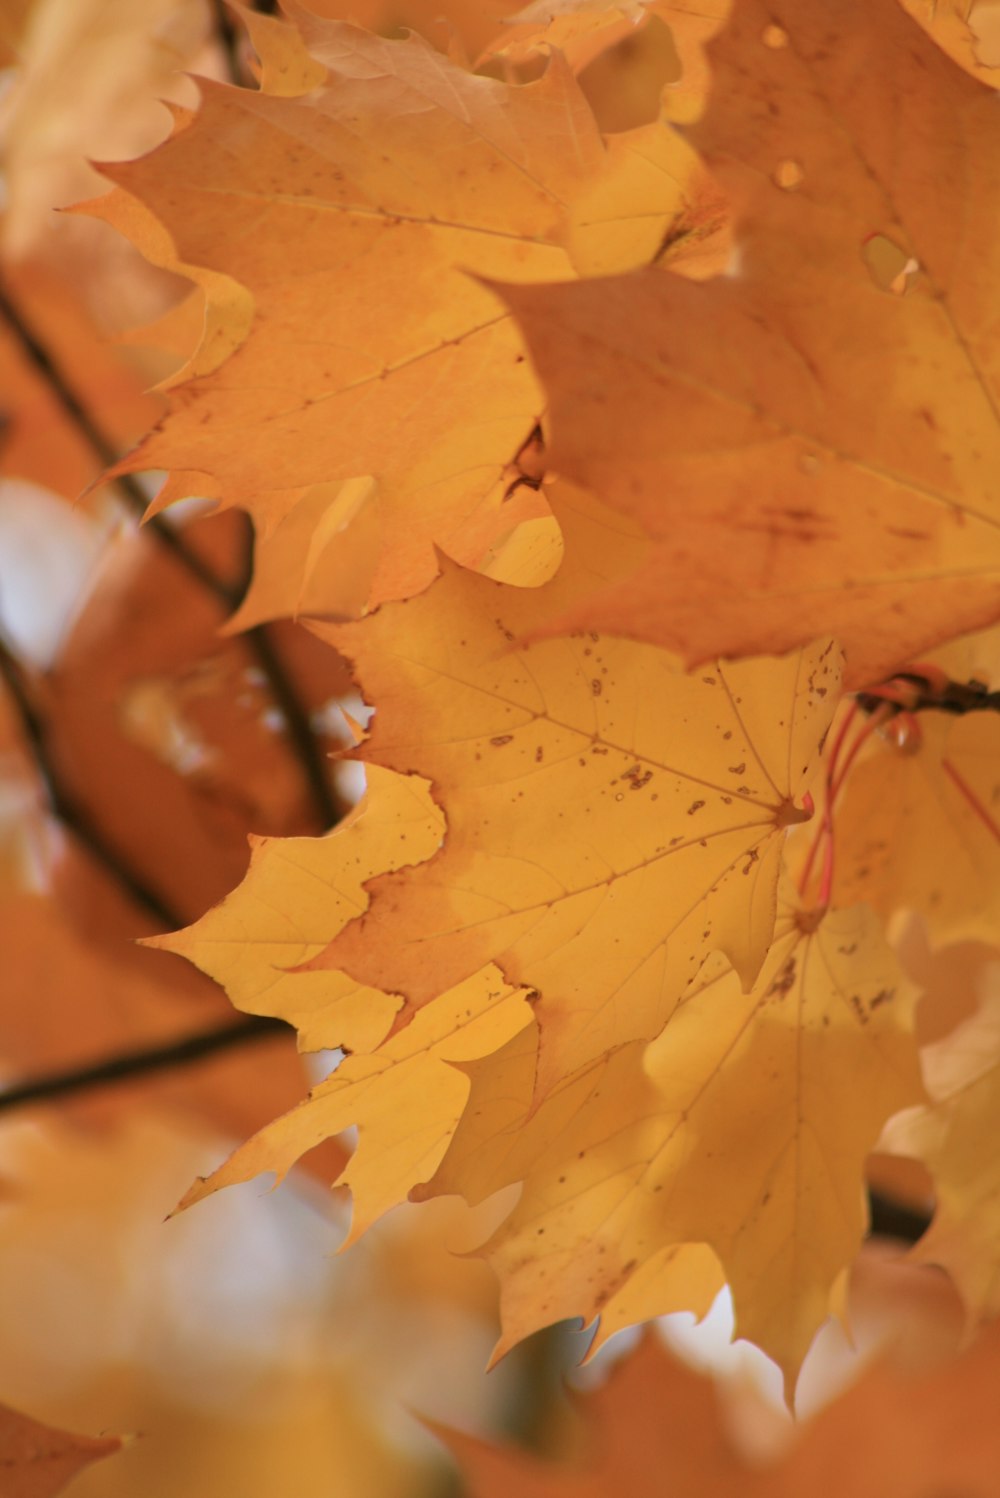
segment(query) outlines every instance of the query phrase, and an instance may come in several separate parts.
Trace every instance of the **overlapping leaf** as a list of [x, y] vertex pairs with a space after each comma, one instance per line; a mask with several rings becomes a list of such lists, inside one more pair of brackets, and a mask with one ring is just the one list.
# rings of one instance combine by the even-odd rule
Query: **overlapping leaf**
[[[738, 1330], [774, 1356], [792, 1382], [815, 1331], [832, 1308], [831, 1291], [858, 1251], [864, 1229], [863, 1165], [888, 1116], [922, 1094], [912, 1024], [915, 991], [904, 977], [870, 913], [857, 911], [828, 916], [820, 925], [788, 904], [779, 918], [776, 939], [754, 987], [744, 995], [730, 965], [716, 957], [686, 994], [654, 1044], [626, 1046], [566, 1080], [533, 1112], [535, 1055], [529, 1034], [510, 1044], [501, 1068], [492, 1060], [472, 1066], [473, 1091], [452, 1147], [428, 1190], [478, 1195], [523, 1178], [526, 1185], [516, 1209], [485, 1250], [502, 1281], [503, 1349], [546, 1321], [580, 1313], [590, 1320], [655, 1256], [700, 1241], [716, 1251], [733, 1292]], [[704, 1263], [681, 1257], [644, 1276], [642, 1319], [665, 1310], [674, 1282], [683, 1277], [687, 1294], [712, 1281]]]
[[508, 19], [521, 9], [520, 0], [490, 0], [486, 5], [480, 0], [309, 0], [308, 9], [317, 15], [340, 20], [349, 20], [379, 34], [397, 34], [403, 30], [413, 30], [450, 56], [474, 58]]
[[995, 938], [1000, 926], [1000, 842], [995, 819], [1000, 789], [1000, 723], [993, 714], [974, 714], [957, 721], [944, 713], [922, 712], [919, 721], [920, 745], [901, 749], [882, 742], [851, 773], [835, 820], [839, 853], [834, 895], [840, 904], [865, 899], [886, 917], [900, 907], [924, 914], [936, 942]]
[[[358, 625], [316, 626], [354, 658], [363, 687], [378, 704], [371, 736], [359, 753], [377, 772], [362, 815], [318, 844], [265, 845], [242, 891], [171, 945], [223, 978], [238, 1004], [285, 1013], [311, 1038], [362, 1045], [302, 1107], [259, 1134], [192, 1195], [290, 1163], [318, 1140], [359, 1122], [362, 1148], [344, 1178], [355, 1195], [355, 1231], [432, 1175], [457, 1127], [456, 1151], [472, 1161], [462, 1190], [478, 1196], [505, 1182], [490, 1174], [497, 1149], [509, 1180], [527, 1179], [524, 1212], [538, 1214], [536, 1192], [562, 1165], [560, 1140], [569, 1133], [575, 1159], [627, 1156], [607, 1189], [629, 1200], [637, 1159], [671, 1179], [671, 1215], [617, 1236], [603, 1229], [608, 1203], [571, 1211], [554, 1194], [551, 1242], [563, 1245], [557, 1274], [537, 1243], [490, 1252], [505, 1284], [508, 1340], [558, 1316], [608, 1311], [609, 1329], [654, 1310], [708, 1305], [719, 1284], [717, 1262], [698, 1242], [716, 1242], [750, 1302], [762, 1271], [723, 1239], [719, 1220], [741, 1221], [745, 1203], [732, 1198], [753, 1176], [724, 1159], [699, 1195], [691, 1134], [674, 1126], [694, 1104], [666, 1087], [716, 1090], [697, 1130], [724, 1129], [753, 1098], [760, 1055], [788, 1070], [781, 1042], [758, 1039], [734, 1070], [725, 1058], [768, 1007], [765, 992], [788, 993], [789, 950], [769, 955], [784, 829], [807, 814], [795, 804], [809, 782], [836, 698], [838, 659], [829, 643], [782, 659], [717, 666], [690, 677], [657, 648], [594, 636], [524, 641], [554, 606], [614, 559], [593, 554], [603, 531], [580, 528], [557, 580], [538, 589], [518, 590], [452, 567], [422, 597], [384, 607]], [[805, 1255], [793, 1280], [799, 1326], [790, 1364], [826, 1312], [828, 1289], [862, 1232], [860, 1159], [891, 1109], [910, 1097], [890, 1065], [872, 1099], [876, 1122], [862, 1109], [836, 1184], [811, 1186], [849, 1235], [818, 1248], [800, 1186], [776, 1195], [759, 1252], [778, 1261], [784, 1292], [790, 1271], [780, 1252]], [[821, 1103], [791, 1083], [787, 1130], [801, 1151]], [[509, 1135], [469, 1097], [458, 1061], [472, 1063], [473, 1085], [499, 1090]], [[408, 777], [424, 776], [444, 811], [445, 838]], [[662, 1032], [664, 1075], [643, 1075], [644, 1044]], [[777, 1346], [788, 1322], [769, 1302], [762, 1332]], [[401, 805], [414, 810], [416, 837], [406, 844], [393, 829]], [[724, 953], [690, 997], [680, 997], [711, 953]], [[589, 1287], [580, 1276], [613, 1241], [617, 1245]], [[789, 1142], [764, 1141], [766, 1175]], [[788, 916], [784, 946], [794, 948], [802, 933]], [[885, 1025], [905, 1027], [905, 997]], [[687, 1054], [714, 1036], [720, 1054]], [[504, 1231], [513, 1246], [523, 1235], [519, 1217]], [[368, 878], [379, 858], [398, 872]], [[322, 953], [315, 945], [349, 921]], [[838, 1050], [832, 1073], [848, 1077]], [[442, 1177], [428, 1191], [456, 1189]], [[558, 1278], [559, 1304], [545, 1291]]]
[[299, 1108], [275, 1121], [242, 1146], [213, 1175], [196, 1183], [180, 1205], [186, 1206], [223, 1186], [250, 1179], [264, 1171], [274, 1171], [281, 1179], [302, 1154], [350, 1127], [358, 1126], [358, 1150], [337, 1180], [351, 1189], [353, 1208], [350, 1243], [381, 1214], [405, 1200], [410, 1190], [433, 1174], [450, 1141], [468, 1098], [469, 1083], [453, 1063], [497, 1051], [531, 1019], [525, 995], [509, 988], [495, 969], [487, 968], [426, 1007], [409, 1027], [389, 1037], [374, 1055], [348, 1056], [328, 1079], [317, 1086]]
[[549, 1463], [452, 1433], [444, 1433], [470, 1482], [473, 1498], [503, 1498], [514, 1490], [528, 1498], [658, 1498], [665, 1492], [705, 1493], [717, 1498], [798, 1498], [807, 1493], [820, 1498], [881, 1498], [889, 1491], [897, 1498], [922, 1498], [934, 1492], [962, 1492], [972, 1498], [989, 1498], [995, 1490], [1000, 1445], [990, 1403], [1000, 1361], [1000, 1338], [993, 1327], [956, 1362], [909, 1378], [883, 1367], [870, 1368], [858, 1383], [805, 1425], [792, 1449], [775, 1462], [749, 1462], [736, 1451], [710, 1379], [680, 1365], [651, 1336], [614, 1368], [603, 1387], [579, 1397], [578, 1405], [586, 1433], [575, 1460]]
[[[202, 490], [250, 508], [262, 529], [276, 522], [314, 485], [374, 477], [382, 548], [364, 583], [370, 600], [407, 595], [435, 575], [432, 541], [473, 564], [518, 517], [538, 511], [530, 489], [513, 491], [510, 466], [538, 420], [543, 402], [514, 325], [492, 292], [467, 274], [540, 282], [647, 263], [659, 253], [668, 229], [703, 193], [704, 173], [692, 151], [662, 124], [638, 132], [635, 144], [606, 151], [587, 101], [557, 53], [539, 81], [518, 88], [470, 74], [415, 39], [394, 43], [295, 9], [298, 29], [327, 82], [302, 97], [255, 94], [205, 83], [202, 109], [151, 156], [107, 171], [128, 192], [98, 210], [149, 245], [154, 235], [130, 201], [155, 214], [172, 244], [159, 257], [230, 279], [252, 296], [254, 316], [249, 335], [218, 367], [198, 370], [176, 390], [165, 420], [129, 460], [130, 465], [207, 475]], [[347, 612], [344, 597], [330, 596], [327, 612]]]
[[[942, 711], [922, 710], [896, 739], [890, 732], [874, 734], [866, 753], [848, 773], [834, 817], [837, 850], [834, 898], [842, 905], [865, 899], [887, 920], [900, 907], [923, 915], [935, 944], [966, 939], [995, 940], [1000, 921], [1000, 720], [992, 709], [956, 716]], [[976, 680], [985, 691], [996, 679], [1000, 632], [993, 630], [937, 651], [932, 660], [959, 684]]]
[[296, 1027], [303, 1050], [339, 1047], [373, 1051], [390, 1028], [400, 1000], [339, 975], [302, 972], [302, 965], [323, 951], [343, 925], [366, 908], [365, 881], [381, 871], [431, 856], [441, 841], [443, 820], [420, 783], [371, 768], [369, 791], [352, 813], [322, 839], [254, 839], [250, 868], [237, 890], [190, 927], [166, 937], [149, 938], [147, 944], [184, 955], [223, 985], [235, 1006], [247, 1012], [280, 1016]]
[[[785, 831], [802, 820], [839, 684], [838, 635], [855, 684], [881, 675], [921, 647], [998, 615], [1000, 320], [995, 271], [1000, 175], [995, 100], [947, 61], [894, 3], [740, 0], [713, 51], [715, 92], [691, 137], [740, 213], [738, 255], [724, 254], [722, 198], [696, 156], [662, 122], [602, 139], [585, 91], [558, 54], [536, 81], [519, 85], [473, 74], [414, 39], [393, 43], [291, 6], [294, 23], [252, 22], [264, 69], [260, 95], [207, 85], [203, 108], [146, 160], [110, 170], [121, 188], [99, 212], [203, 288], [207, 334], [173, 389], [168, 417], [123, 466], [172, 470], [162, 503], [191, 487], [251, 511], [267, 549], [236, 626], [288, 612], [369, 617], [316, 631], [349, 655], [376, 718], [361, 752], [373, 778], [361, 810], [324, 840], [259, 841], [245, 885], [188, 931], [161, 941], [223, 980], [238, 1007], [291, 1019], [305, 1049], [342, 1044], [346, 1059], [299, 1107], [263, 1129], [185, 1199], [271, 1169], [280, 1176], [313, 1145], [356, 1124], [353, 1236], [405, 1196], [467, 1195], [523, 1182], [521, 1201], [484, 1250], [503, 1283], [503, 1347], [563, 1315], [601, 1316], [600, 1336], [669, 1308], [706, 1308], [725, 1274], [742, 1331], [773, 1353], [792, 1380], [816, 1328], [833, 1309], [864, 1230], [863, 1165], [889, 1115], [921, 1097], [912, 1033], [913, 997], [869, 912], [808, 912], [789, 897], [774, 928]], [[992, 1109], [993, 1085], [950, 1155], [950, 1092], [912, 1124], [911, 1151], [936, 1161], [946, 1188], [932, 1250], [969, 1280], [975, 1310], [995, 1305], [980, 1279], [993, 1220], [962, 1171]], [[926, 791], [861, 791], [863, 764], [838, 826], [838, 898], [872, 895], [882, 910], [922, 902], [869, 868], [878, 843], [927, 849]], [[598, 7], [574, 4], [527, 16], [494, 51], [516, 62], [558, 33], [586, 48]], [[956, 724], [950, 744], [983, 808], [995, 793], [992, 719]], [[956, 926], [970, 883], [937, 861], [915, 884]], [[550, 480], [539, 494], [544, 399], [497, 283], [522, 324], [553, 402]], [[446, 564], [438, 582], [434, 543], [459, 562], [537, 586], [519, 590]], [[539, 585], [557, 554], [543, 494], [563, 527], [566, 557], [556, 580]], [[681, 37], [692, 56], [720, 6]], [[958, 790], [954, 816], [989, 824]], [[992, 911], [996, 846], [983, 852]], [[686, 676], [668, 647], [706, 665]], [[902, 831], [884, 831], [892, 798]]]
[[434, 858], [409, 872], [374, 881], [371, 908], [314, 961], [406, 996], [405, 1017], [490, 961], [497, 961], [509, 981], [542, 991], [540, 1088], [624, 1042], [658, 1035], [686, 985], [712, 950], [725, 952], [747, 986], [753, 982], [771, 939], [783, 829], [808, 815], [795, 803], [809, 783], [836, 695], [839, 662], [830, 643], [778, 660], [763, 659], [684, 676], [671, 656], [648, 646], [590, 635], [516, 645], [575, 583], [569, 559], [553, 585], [518, 591], [454, 568], [420, 598], [389, 606], [357, 625], [317, 627], [353, 659], [364, 691], [378, 706], [371, 736], [360, 752], [366, 761], [430, 779], [448, 824], [444, 846]]
[[728, 0], [692, 5], [680, 0], [543, 0], [518, 12], [500, 29], [481, 62], [497, 57], [521, 63], [554, 47], [564, 51], [590, 98], [611, 104], [616, 115], [631, 102], [637, 61], [643, 93], [648, 93], [650, 83], [658, 87], [660, 108], [668, 119], [680, 123], [697, 117], [703, 107], [711, 80], [703, 48], [718, 29], [728, 10]]
[[726, 29], [709, 45], [714, 81], [710, 107], [689, 134], [736, 205], [738, 254], [728, 275], [700, 285], [647, 271], [598, 283], [505, 288], [552, 402], [551, 464], [642, 521], [655, 545], [638, 573], [573, 612], [568, 621], [670, 644], [695, 662], [719, 654], [782, 650], [829, 629], [846, 647], [849, 681], [875, 680], [919, 651], [996, 618], [1000, 546], [995, 476], [1000, 459], [1000, 279], [995, 261], [1000, 238], [1000, 128], [993, 94], [953, 65], [892, 0], [856, 0], [833, 11], [819, 0], [769, 6], [740, 0]]

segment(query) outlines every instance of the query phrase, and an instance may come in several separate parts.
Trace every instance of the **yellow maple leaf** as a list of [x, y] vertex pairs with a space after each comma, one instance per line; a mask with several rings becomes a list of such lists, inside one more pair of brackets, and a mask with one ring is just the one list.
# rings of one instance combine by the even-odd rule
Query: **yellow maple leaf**
[[412, 1188], [432, 1175], [444, 1152], [465, 1106], [470, 1083], [452, 1063], [496, 1051], [531, 1019], [524, 993], [509, 989], [496, 969], [487, 968], [426, 1007], [406, 1029], [389, 1037], [374, 1054], [350, 1056], [294, 1110], [273, 1122], [235, 1151], [210, 1177], [199, 1179], [180, 1204], [186, 1207], [218, 1189], [272, 1170], [280, 1180], [303, 1153], [351, 1126], [358, 1127], [358, 1149], [336, 1181], [351, 1188], [354, 1209], [348, 1243], [353, 1242], [376, 1218], [405, 1199]]
[[552, 469], [590, 487], [646, 527], [652, 545], [638, 572], [573, 611], [563, 625], [604, 629], [665, 643], [695, 662], [720, 654], [779, 651], [829, 630], [845, 645], [849, 683], [877, 680], [921, 650], [996, 618], [1000, 547], [995, 475], [1000, 461], [1000, 351], [995, 250], [1000, 241], [1000, 130], [993, 93], [955, 67], [892, 0], [852, 0], [832, 11], [822, 0], [791, 0], [776, 6], [738, 0], [729, 23], [708, 47], [716, 78], [711, 105], [688, 133], [735, 206], [737, 252], [728, 274], [699, 285], [649, 270], [601, 282], [505, 288], [551, 400]]
[[[554, 1321], [577, 1316], [601, 1318], [589, 1351], [591, 1355], [615, 1332], [658, 1315], [683, 1310], [705, 1315], [725, 1281], [717, 1256], [706, 1244], [677, 1242], [663, 1233], [642, 1258], [618, 1254], [601, 1219], [600, 1188], [579, 1190], [584, 1174], [592, 1184], [606, 1171], [604, 1206], [627, 1199], [634, 1185], [627, 1156], [649, 1138], [659, 1100], [642, 1069], [641, 1046], [632, 1044], [558, 1082], [535, 1113], [532, 1103], [538, 1048], [537, 1027], [529, 1024], [493, 1055], [461, 1065], [472, 1085], [467, 1106], [435, 1176], [411, 1192], [413, 1201], [458, 1193], [474, 1206], [496, 1192], [523, 1180], [525, 1192], [537, 1208], [537, 1189], [556, 1191], [551, 1216], [529, 1211], [522, 1227], [516, 1213], [484, 1252], [501, 1280], [502, 1334], [493, 1358], [500, 1358], [520, 1339]], [[567, 1190], [573, 1166], [578, 1192]]]
[[221, 903], [181, 932], [147, 938], [145, 944], [184, 955], [223, 986], [235, 1006], [245, 1012], [278, 1016], [297, 1027], [300, 1047], [307, 1051], [339, 1047], [369, 1051], [375, 1049], [389, 1029], [401, 1001], [375, 989], [360, 986], [341, 974], [301, 972], [301, 966], [324, 950], [337, 932], [366, 907], [365, 881], [381, 870], [431, 856], [441, 841], [443, 818], [420, 783], [371, 767], [369, 790], [352, 812], [323, 838], [253, 838], [251, 863], [242, 883]]
[[319, 482], [289, 496], [287, 511], [283, 501], [270, 525], [256, 524], [253, 578], [240, 606], [227, 622], [226, 632], [240, 632], [264, 621], [285, 616], [323, 616], [331, 612], [357, 616], [365, 610], [382, 543], [377, 484], [370, 477], [326, 484]]
[[504, 1056], [473, 1064], [470, 1103], [437, 1176], [420, 1196], [450, 1191], [477, 1196], [523, 1178], [524, 1190], [518, 1205], [484, 1250], [502, 1282], [503, 1349], [547, 1321], [579, 1313], [590, 1320], [642, 1270], [643, 1295], [630, 1301], [642, 1320], [667, 1308], [678, 1284], [696, 1305], [718, 1284], [704, 1259], [666, 1257], [666, 1250], [703, 1242], [714, 1250], [732, 1287], [738, 1330], [776, 1358], [791, 1383], [817, 1328], [836, 1304], [830, 1298], [860, 1246], [866, 1224], [862, 1168], [888, 1116], [922, 1095], [912, 1027], [915, 992], [885, 944], [875, 918], [864, 909], [828, 915], [820, 924], [787, 903], [761, 975], [748, 994], [724, 959], [714, 958], [684, 996], [661, 1034], [650, 1046], [628, 1045], [565, 1080], [533, 1110], [535, 1058], [529, 1034], [510, 1043]]
[[[659, 1080], [643, 1074], [644, 1042], [658, 1035], [721, 1035], [742, 1015], [749, 1025], [774, 977], [774, 953], [757, 979], [773, 933], [777, 878], [785, 829], [808, 814], [795, 804], [809, 782], [836, 698], [838, 662], [829, 643], [781, 659], [722, 664], [690, 677], [657, 648], [591, 636], [526, 640], [574, 590], [615, 562], [606, 532], [582, 507], [559, 576], [540, 588], [518, 590], [451, 566], [423, 596], [384, 607], [356, 625], [314, 626], [354, 658], [363, 687], [378, 704], [371, 736], [359, 752], [376, 774], [362, 817], [318, 843], [296, 843], [290, 861], [276, 842], [242, 892], [171, 945], [224, 978], [238, 1003], [255, 994], [315, 1031], [318, 1011], [327, 1041], [343, 1037], [345, 991], [354, 1026], [364, 1022], [364, 982], [380, 990], [362, 1055], [351, 1055], [303, 1106], [263, 1131], [186, 1199], [291, 1162], [323, 1137], [359, 1122], [363, 1146], [344, 1177], [355, 1195], [355, 1231], [432, 1176], [458, 1126], [450, 1170], [464, 1149], [479, 1195], [495, 1187], [490, 1154], [498, 1147], [509, 1179], [541, 1180], [562, 1118], [613, 1153], [624, 1135], [670, 1132]], [[609, 1330], [644, 1314], [688, 1304], [706, 1308], [720, 1283], [717, 1259], [702, 1243], [718, 1228], [692, 1204], [687, 1232], [660, 1226], [641, 1250], [607, 1263], [605, 1277], [585, 1292], [577, 1274], [562, 1275], [559, 1306], [532, 1282], [506, 1324], [511, 1339], [557, 1315], [607, 1311]], [[523, 1117], [500, 1139], [489, 1115], [486, 1139], [465, 1107], [472, 1075], [499, 1092], [504, 1110], [524, 1094]], [[585, 1215], [559, 1214], [558, 1234], [573, 1262], [584, 1267], [601, 1235]], [[825, 1313], [828, 1287], [811, 1263], [795, 1287], [809, 1335]], [[705, 974], [720, 1015], [685, 1021], [708, 998], [680, 997], [713, 951], [729, 958]], [[404, 845], [390, 833], [400, 805], [415, 805], [418, 845]], [[666, 1064], [701, 1088], [713, 1064], [686, 1057]], [[734, 1109], [753, 1091], [756, 1051], [731, 1088]], [[415, 775], [430, 781], [446, 823], [442, 836]], [[779, 1239], [796, 1210], [784, 1204], [767, 1218]], [[508, 1301], [521, 1295], [514, 1270], [498, 1260]], [[857, 1197], [856, 1236], [861, 1232], [860, 1165], [846, 1149]], [[324, 922], [344, 928], [323, 951], [315, 950]], [[892, 1083], [874, 1090], [873, 1107], [892, 1110]], [[264, 935], [258, 952], [242, 950], [248, 927]], [[829, 1249], [839, 1270], [850, 1254], [839, 1241]], [[323, 905], [331, 886], [342, 894], [333, 914]], [[398, 871], [370, 877], [379, 856]], [[521, 993], [500, 988], [492, 961]], [[590, 1097], [606, 1072], [605, 1106]], [[731, 1073], [724, 1074], [718, 1093], [730, 1097]]]
[[364, 690], [378, 705], [371, 736], [358, 753], [367, 762], [430, 779], [448, 825], [443, 848], [410, 872], [374, 880], [371, 908], [310, 965], [337, 968], [406, 997], [408, 1014], [492, 960], [510, 981], [542, 990], [539, 1089], [618, 1044], [658, 1034], [688, 982], [711, 951], [724, 951], [747, 986], [753, 982], [772, 936], [783, 829], [809, 815], [794, 803], [808, 786], [836, 696], [839, 662], [829, 642], [779, 660], [761, 659], [684, 676], [668, 653], [627, 641], [584, 636], [518, 644], [576, 584], [569, 560], [553, 583], [539, 589], [515, 590], [453, 567], [421, 597], [385, 607], [357, 625], [315, 627], [354, 661]]

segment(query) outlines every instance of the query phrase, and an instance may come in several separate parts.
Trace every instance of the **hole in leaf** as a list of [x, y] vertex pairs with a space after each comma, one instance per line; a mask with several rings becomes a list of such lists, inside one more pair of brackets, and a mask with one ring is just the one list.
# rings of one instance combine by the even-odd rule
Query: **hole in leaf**
[[792, 159], [786, 159], [779, 163], [775, 170], [773, 179], [778, 186], [785, 190], [795, 190], [801, 184], [804, 174], [800, 163]]
[[868, 237], [863, 246], [863, 258], [876, 285], [882, 290], [894, 295], [905, 295], [911, 284], [911, 278], [919, 269], [919, 263], [886, 236], [877, 234]]
[[778, 24], [768, 24], [762, 34], [762, 40], [765, 46], [773, 50], [782, 49], [788, 45], [789, 39], [788, 33]]

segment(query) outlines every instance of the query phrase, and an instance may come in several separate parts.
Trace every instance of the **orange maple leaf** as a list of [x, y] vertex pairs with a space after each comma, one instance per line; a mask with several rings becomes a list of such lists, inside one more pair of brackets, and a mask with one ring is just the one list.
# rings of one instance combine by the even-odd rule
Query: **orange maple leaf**
[[688, 134], [735, 205], [737, 254], [728, 274], [699, 285], [651, 270], [595, 283], [504, 287], [552, 402], [550, 464], [643, 523], [651, 541], [640, 569], [560, 620], [564, 627], [592, 627], [667, 644], [695, 662], [717, 655], [780, 651], [829, 631], [845, 645], [849, 683], [877, 680], [917, 652], [997, 617], [1000, 533], [995, 477], [1000, 461], [1000, 347], [995, 256], [1000, 240], [1000, 127], [993, 93], [956, 68], [892, 0], [853, 0], [833, 11], [820, 0], [788, 0], [776, 7], [740, 0], [726, 29], [708, 47], [716, 78], [708, 111]]
[[911, 1378], [876, 1364], [854, 1386], [805, 1425], [792, 1449], [775, 1463], [752, 1465], [738, 1454], [727, 1434], [712, 1380], [681, 1365], [651, 1336], [614, 1368], [604, 1386], [576, 1398], [578, 1413], [585, 1426], [583, 1449], [575, 1461], [548, 1463], [459, 1434], [438, 1430], [460, 1461], [475, 1498], [502, 1498], [514, 1491], [526, 1498], [659, 1498], [667, 1492], [712, 1494], [712, 1498], [846, 1498], [926, 1498], [930, 1493], [960, 1491], [972, 1498], [993, 1498], [1000, 1455], [1000, 1438], [991, 1407], [1000, 1364], [1000, 1335], [994, 1327], [954, 1363]]
[[[678, 214], [708, 199], [701, 215], [720, 222], [724, 214], [692, 149], [662, 123], [604, 142], [585, 97], [559, 53], [536, 82], [518, 87], [468, 73], [418, 40], [388, 41], [295, 8], [297, 28], [326, 81], [303, 96], [254, 93], [203, 82], [203, 108], [150, 157], [105, 169], [122, 190], [95, 207], [162, 263], [209, 281], [210, 350], [172, 390], [169, 414], [123, 467], [165, 467], [196, 489], [249, 508], [265, 533], [301, 502], [312, 504], [311, 487], [370, 477], [378, 483], [356, 520], [377, 509], [381, 542], [377, 557], [361, 547], [367, 602], [408, 595], [436, 573], [432, 542], [473, 566], [518, 518], [539, 512], [539, 500], [510, 467], [539, 419], [543, 401], [512, 320], [492, 292], [468, 274], [538, 282], [628, 268], [654, 259]], [[349, 613], [358, 600], [327, 595], [326, 613]], [[352, 544], [351, 524], [344, 523], [339, 545]], [[254, 316], [246, 333], [248, 295]]]

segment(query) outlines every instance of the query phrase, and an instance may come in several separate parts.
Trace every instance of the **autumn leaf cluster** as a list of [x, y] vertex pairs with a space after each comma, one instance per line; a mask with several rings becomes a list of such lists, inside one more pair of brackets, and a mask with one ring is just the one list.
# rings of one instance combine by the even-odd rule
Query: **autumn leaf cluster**
[[[472, 64], [290, 6], [287, 22], [248, 17], [262, 69], [257, 93], [206, 84], [200, 108], [151, 156], [105, 170], [118, 186], [95, 210], [201, 289], [207, 329], [160, 422], [124, 465], [171, 471], [158, 505], [193, 487], [254, 516], [257, 573], [238, 621], [295, 613], [347, 658], [373, 719], [357, 750], [370, 782], [359, 809], [322, 842], [259, 842], [245, 883], [169, 946], [217, 977], [240, 1008], [292, 1019], [304, 1045], [346, 1052], [334, 1074], [188, 1195], [289, 1165], [310, 1146], [355, 1124], [352, 1237], [405, 1197], [459, 1193], [471, 1202], [521, 1182], [520, 1201], [483, 1249], [502, 1284], [502, 1349], [551, 1320], [600, 1317], [598, 1336], [668, 1309], [704, 1309], [727, 1280], [739, 1328], [794, 1376], [817, 1328], [836, 1307], [865, 1231], [864, 1164], [889, 1119], [910, 1108], [895, 1145], [933, 1163], [942, 1238], [951, 1175], [939, 1151], [944, 1095], [929, 1110], [914, 1033], [915, 993], [879, 919], [910, 909], [931, 921], [933, 940], [986, 932], [997, 879], [995, 717], [933, 714], [913, 769], [935, 783], [911, 792], [889, 744], [873, 739], [834, 814], [837, 766], [821, 761], [843, 684], [874, 689], [918, 655], [996, 617], [997, 306], [989, 255], [999, 203], [994, 99], [896, 4], [768, 9], [748, 0], [710, 18], [673, 5], [548, 7], [500, 34]], [[631, 77], [667, 27], [677, 55], [653, 116]], [[948, 789], [943, 814], [962, 847], [949, 866], [927, 852]], [[840, 717], [841, 768], [870, 735]], [[620, 74], [613, 106], [594, 69], [614, 54]]]
[[[958, 942], [995, 942], [1000, 906], [1000, 724], [996, 712], [999, 601], [1000, 137], [993, 74], [963, 13], [895, 0], [552, 1], [493, 21], [456, 7], [449, 33], [391, 35], [382, 14], [341, 19], [342, 6], [286, 0], [282, 18], [240, 10], [255, 60], [254, 87], [203, 79], [196, 106], [174, 105], [171, 135], [148, 154], [100, 166], [113, 190], [81, 205], [188, 289], [143, 335], [183, 361], [162, 384], [163, 414], [107, 476], [166, 471], [151, 516], [194, 494], [253, 521], [253, 576], [223, 635], [297, 619], [317, 702], [336, 673], [345, 714], [340, 761], [364, 766], [365, 794], [330, 831], [259, 822], [243, 882], [203, 894], [194, 923], [144, 944], [189, 958], [243, 1011], [294, 1025], [302, 1052], [339, 1051], [334, 1069], [187, 1191], [182, 1206], [297, 1161], [356, 1127], [355, 1150], [336, 1145], [334, 1182], [351, 1192], [350, 1243], [401, 1202], [501, 1202], [480, 1250], [500, 1284], [499, 1357], [535, 1331], [570, 1317], [594, 1328], [592, 1352], [617, 1331], [675, 1310], [703, 1315], [728, 1284], [738, 1332], [780, 1365], [788, 1398], [817, 1332], [846, 1308], [869, 1222], [869, 1189], [929, 1181], [935, 1215], [912, 1255], [951, 1276], [969, 1340], [1000, 1308], [996, 1167], [1000, 1014], [984, 956], [967, 990], [935, 992], [930, 968]], [[647, 1349], [598, 1404], [615, 1450], [648, 1414], [627, 1382], [682, 1400]], [[525, 1492], [648, 1491], [599, 1452], [587, 1477], [519, 1472]], [[838, 1414], [772, 1488], [803, 1491], [853, 1415]], [[485, 1495], [514, 1485], [500, 1458], [463, 1452]], [[712, 1424], [692, 1392], [692, 1433]], [[269, 774], [257, 768], [252, 794], [266, 805]]]

